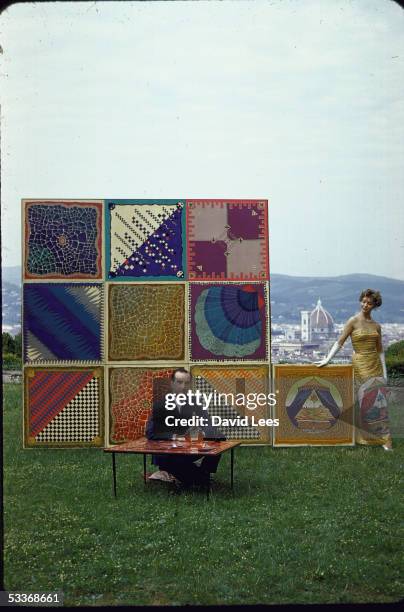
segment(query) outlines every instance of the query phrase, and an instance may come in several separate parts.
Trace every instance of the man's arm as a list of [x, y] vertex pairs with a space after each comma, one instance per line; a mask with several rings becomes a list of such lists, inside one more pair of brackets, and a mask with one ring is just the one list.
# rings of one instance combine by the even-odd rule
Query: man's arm
[[165, 403], [164, 401], [154, 402], [152, 412], [148, 420], [146, 427], [146, 437], [149, 439], [153, 439], [157, 440], [162, 439], [171, 439], [172, 435], [171, 428], [168, 428], [165, 423], [165, 419], [171, 412], [166, 410]]

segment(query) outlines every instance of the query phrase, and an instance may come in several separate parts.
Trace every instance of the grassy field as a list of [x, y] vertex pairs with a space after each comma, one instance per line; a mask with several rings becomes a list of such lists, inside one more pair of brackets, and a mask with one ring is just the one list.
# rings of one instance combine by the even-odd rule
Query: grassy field
[[[235, 490], [232, 496], [228, 485], [229, 456], [223, 456], [209, 502], [200, 491], [172, 494], [164, 483], [143, 486], [141, 457], [117, 457], [118, 499], [112, 497], [111, 457], [98, 450], [22, 450], [21, 386], [10, 384], [5, 385], [4, 422], [4, 454], [5, 588], [11, 591], [65, 591], [65, 605], [220, 604], [375, 602], [391, 602], [403, 597], [403, 486], [404, 438], [394, 439], [395, 452], [387, 453], [380, 448], [305, 448], [283, 449], [241, 447], [235, 451]], [[404, 403], [390, 407], [397, 432], [404, 419]]]

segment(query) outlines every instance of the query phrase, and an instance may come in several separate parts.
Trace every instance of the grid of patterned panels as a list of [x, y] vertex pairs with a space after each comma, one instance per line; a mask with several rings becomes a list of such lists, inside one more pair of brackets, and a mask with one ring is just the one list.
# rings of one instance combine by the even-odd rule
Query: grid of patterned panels
[[[232, 399], [244, 395], [270, 392], [270, 363], [268, 205], [267, 200], [194, 200], [186, 199], [152, 200], [22, 200], [23, 233], [23, 267], [24, 447], [100, 447], [129, 441], [142, 436], [154, 400], [168, 391], [173, 369], [183, 366], [192, 372], [194, 390], [216, 393], [217, 401], [208, 411], [226, 418], [250, 416], [251, 412], [245, 405]], [[222, 427], [226, 436], [246, 443], [265, 444], [271, 442], [270, 428], [252, 424], [247, 427]], [[257, 406], [254, 415], [256, 420], [270, 416], [270, 406]]]

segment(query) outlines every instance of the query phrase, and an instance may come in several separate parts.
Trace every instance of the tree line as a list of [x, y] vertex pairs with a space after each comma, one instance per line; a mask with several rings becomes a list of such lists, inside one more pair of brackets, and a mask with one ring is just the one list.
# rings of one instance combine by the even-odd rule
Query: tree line
[[21, 332], [14, 337], [7, 332], [2, 332], [2, 355], [3, 369], [8, 370], [12, 370], [16, 369], [20, 370], [22, 366], [22, 336]]

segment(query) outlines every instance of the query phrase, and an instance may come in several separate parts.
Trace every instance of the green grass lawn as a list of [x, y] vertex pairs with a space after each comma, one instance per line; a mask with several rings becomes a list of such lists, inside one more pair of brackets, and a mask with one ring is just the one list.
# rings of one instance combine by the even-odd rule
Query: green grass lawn
[[[111, 458], [98, 449], [72, 450], [22, 449], [21, 386], [5, 384], [4, 419], [4, 453], [5, 589], [12, 591], [65, 591], [65, 605], [222, 604], [372, 602], [391, 602], [403, 597], [403, 486], [404, 438], [394, 438], [394, 453], [387, 453], [380, 448], [298, 448], [242, 447], [235, 450], [235, 495], [229, 489], [229, 457], [226, 453], [220, 464], [209, 502], [201, 491], [172, 495], [164, 483], [143, 485], [141, 456], [117, 456], [118, 498], [113, 499]], [[404, 416], [404, 405], [394, 404], [390, 410], [397, 425]]]

